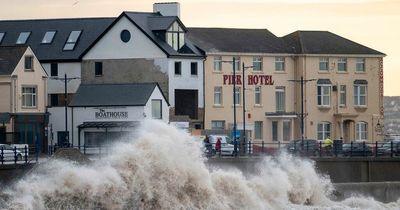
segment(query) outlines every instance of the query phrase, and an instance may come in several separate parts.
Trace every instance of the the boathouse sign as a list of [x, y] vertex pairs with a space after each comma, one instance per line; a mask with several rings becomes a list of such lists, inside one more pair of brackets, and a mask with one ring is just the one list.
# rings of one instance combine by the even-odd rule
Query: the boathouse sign
[[106, 111], [103, 109], [101, 109], [97, 112], [95, 112], [95, 118], [98, 119], [127, 119], [128, 117], [128, 112], [122, 111]]

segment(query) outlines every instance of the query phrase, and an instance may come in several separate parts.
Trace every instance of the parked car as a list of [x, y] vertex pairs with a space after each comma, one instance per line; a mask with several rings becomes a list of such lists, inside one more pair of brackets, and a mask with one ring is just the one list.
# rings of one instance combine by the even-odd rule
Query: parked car
[[[394, 140], [386, 142], [382, 145], [382, 146], [377, 149], [377, 155], [382, 156], [389, 155], [393, 152], [393, 156], [394, 155], [400, 155], [400, 140]], [[392, 150], [392, 144], [393, 146], [393, 151]]]
[[17, 160], [22, 160], [23, 156], [23, 153], [18, 149], [16, 149], [10, 145], [4, 144], [0, 144], [0, 161], [3, 158], [4, 161], [8, 161], [13, 160], [11, 161], [15, 160], [15, 157], [17, 157]]
[[[205, 142], [206, 153], [209, 154], [213, 155], [215, 154], [219, 154], [219, 151], [216, 151], [216, 144], [218, 139], [220, 139], [221, 143], [221, 149], [220, 154], [223, 155], [235, 155], [235, 148], [234, 143], [228, 136], [224, 135], [209, 135], [205, 141], [206, 143]], [[237, 147], [237, 152], [239, 151], [239, 147]]]
[[319, 143], [317, 140], [311, 139], [303, 139], [305, 140], [297, 139], [299, 140], [294, 140], [287, 144], [286, 148], [288, 152], [294, 154], [298, 154], [308, 156], [315, 156], [319, 155], [320, 148], [319, 147]]
[[343, 144], [342, 148], [342, 152], [343, 156], [372, 156], [373, 153], [371, 147], [364, 143], [358, 142], [351, 144]]

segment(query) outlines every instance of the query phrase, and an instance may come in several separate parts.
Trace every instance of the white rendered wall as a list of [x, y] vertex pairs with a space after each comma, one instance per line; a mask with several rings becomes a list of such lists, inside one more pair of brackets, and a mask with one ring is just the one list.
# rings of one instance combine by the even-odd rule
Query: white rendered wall
[[[169, 90], [170, 106], [174, 108], [175, 97], [174, 92], [175, 94], [175, 89], [185, 89], [198, 90], [198, 108], [204, 108], [203, 83], [203, 59], [168, 59], [169, 75]], [[197, 75], [191, 75], [191, 62], [197, 62], [198, 64]], [[181, 61], [181, 75], [175, 75], [175, 62]]]
[[[81, 77], [81, 63], [79, 62], [72, 62], [70, 63], [58, 63], [58, 74], [57, 78], [64, 78], [64, 74], [66, 73], [67, 74], [67, 78], [72, 78]], [[43, 64], [42, 64], [49, 77], [48, 82], [48, 94], [59, 93], [64, 93], [64, 81], [62, 80], [57, 80], [53, 79], [56, 77], [51, 77], [51, 64], [49, 63], [45, 63]], [[68, 93], [75, 93], [79, 86], [81, 82], [80, 79], [75, 79], [68, 82], [67, 87]]]
[[[139, 58], [155, 58], [166, 57], [166, 54], [156, 45], [141, 31], [131, 22], [125, 17], [122, 17], [88, 52], [83, 58], [84, 60], [99, 59], [116, 59]], [[131, 32], [131, 36], [130, 40], [126, 43], [120, 39], [120, 35], [121, 31], [126, 29]]]
[[[57, 132], [60, 131], [65, 131], [65, 108], [63, 107], [50, 107], [49, 106], [48, 110], [49, 114], [50, 112], [48, 128], [49, 127], [48, 143], [49, 145], [53, 144], [53, 145], [57, 143], [57, 137], [58, 139]], [[68, 123], [69, 139], [71, 139], [71, 125], [72, 119], [71, 112], [71, 108], [68, 108]], [[52, 133], [53, 135], [50, 134]]]

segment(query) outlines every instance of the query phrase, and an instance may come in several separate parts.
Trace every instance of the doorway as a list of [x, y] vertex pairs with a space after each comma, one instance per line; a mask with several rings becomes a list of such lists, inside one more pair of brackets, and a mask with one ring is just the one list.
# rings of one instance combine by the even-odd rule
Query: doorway
[[198, 117], [198, 91], [196, 90], [177, 90], [179, 89], [175, 90], [175, 115], [186, 115], [190, 117], [192, 119], [197, 119]]
[[355, 122], [352, 120], [347, 120], [343, 121], [343, 134], [344, 142], [349, 143], [353, 141], [354, 141], [355, 137]]

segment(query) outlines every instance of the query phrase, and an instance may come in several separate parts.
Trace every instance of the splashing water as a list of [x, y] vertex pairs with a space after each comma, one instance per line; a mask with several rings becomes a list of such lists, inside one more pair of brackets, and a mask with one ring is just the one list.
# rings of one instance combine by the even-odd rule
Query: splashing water
[[193, 140], [189, 134], [157, 121], [147, 121], [142, 124], [131, 142], [117, 143], [111, 155], [90, 165], [78, 165], [71, 162], [58, 160], [49, 161], [33, 174], [19, 181], [12, 187], [4, 191], [0, 203], [0, 209], [133, 209], [259, 209], [399, 209], [400, 201], [387, 204], [380, 203], [370, 198], [352, 197], [340, 202], [332, 202], [329, 198], [333, 188], [328, 178], [317, 174], [311, 161], [302, 160], [285, 155], [274, 158], [265, 158], [260, 165], [258, 175], [245, 176], [239, 171], [217, 169], [209, 170], [205, 165], [199, 143]]

